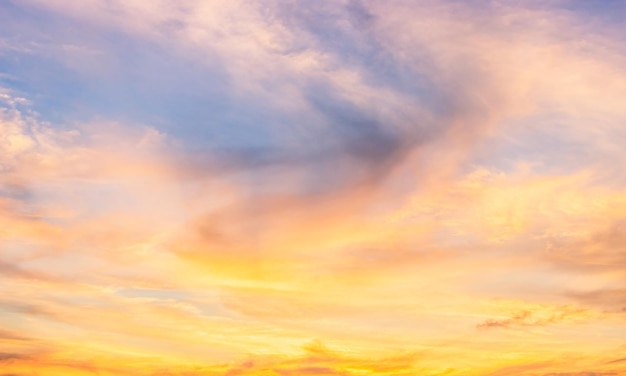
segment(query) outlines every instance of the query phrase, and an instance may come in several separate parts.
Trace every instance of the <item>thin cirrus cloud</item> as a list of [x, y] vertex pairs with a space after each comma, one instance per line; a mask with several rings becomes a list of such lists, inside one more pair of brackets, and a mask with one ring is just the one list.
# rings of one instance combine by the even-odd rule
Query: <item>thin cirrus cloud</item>
[[373, 1], [266, 2], [250, 1], [98, 1], [32, 0], [0, 4], [0, 366], [5, 374], [90, 375], [621, 375], [626, 334], [623, 244], [626, 197], [623, 162], [626, 81], [623, 27], [614, 17], [626, 11], [620, 2], [604, 2], [592, 9], [578, 1], [541, 2]]

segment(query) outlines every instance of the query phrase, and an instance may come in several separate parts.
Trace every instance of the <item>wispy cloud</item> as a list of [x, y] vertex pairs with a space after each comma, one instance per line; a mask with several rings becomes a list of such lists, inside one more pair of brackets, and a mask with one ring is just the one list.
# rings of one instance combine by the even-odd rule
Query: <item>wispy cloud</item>
[[620, 375], [623, 371], [625, 259], [623, 253], [626, 193], [623, 170], [626, 79], [623, 27], [615, 19], [626, 11], [619, 2], [602, 2], [592, 8], [578, 1], [541, 2], [375, 1], [104, 1], [30, 0], [0, 4], [0, 245], [0, 339], [8, 344], [0, 356], [3, 371], [15, 374], [190, 375]]

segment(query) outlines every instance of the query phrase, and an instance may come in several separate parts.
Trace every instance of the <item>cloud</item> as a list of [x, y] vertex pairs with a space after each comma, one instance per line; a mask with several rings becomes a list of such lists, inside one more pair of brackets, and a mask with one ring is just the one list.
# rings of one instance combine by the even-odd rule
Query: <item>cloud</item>
[[546, 374], [543, 376], [603, 376], [618, 375], [618, 373], [614, 372], [562, 372], [558, 373], [552, 373]]
[[26, 359], [25, 355], [10, 353], [0, 353], [0, 363], [5, 363], [10, 362], [15, 360], [19, 360]]
[[624, 225], [620, 219], [615, 222], [607, 225], [595, 231], [579, 237], [556, 239], [551, 241], [548, 250], [548, 256], [552, 261], [561, 266], [592, 271], [615, 270], [623, 270], [624, 265], [626, 265], [626, 259], [619, 248], [625, 239]]
[[530, 327], [539, 326], [543, 326], [571, 321], [583, 320], [588, 319], [590, 314], [588, 310], [582, 307], [568, 306], [544, 306], [537, 309], [520, 311], [505, 319], [489, 319], [477, 325], [478, 329], [505, 328]]
[[0, 306], [3, 311], [16, 312], [21, 314], [48, 317], [53, 317], [55, 316], [44, 308], [36, 305], [17, 302], [5, 300], [0, 301]]
[[[378, 359], [366, 359], [353, 356], [347, 356], [339, 352], [329, 350], [318, 342], [304, 347], [304, 352], [297, 356], [257, 356], [236, 364], [199, 367], [179, 365], [172, 366], [169, 371], [163, 371], [163, 367], [147, 364], [141, 371], [106, 363], [115, 359], [101, 359], [102, 363], [85, 362], [79, 359], [72, 360], [60, 358], [58, 354], [44, 354], [31, 357], [25, 357], [15, 354], [3, 354], [0, 361], [19, 370], [21, 366], [37, 365], [40, 369], [52, 372], [65, 371], [74, 372], [81, 375], [96, 372], [104, 374], [133, 375], [143, 374], [158, 375], [164, 375], [176, 372], [192, 375], [206, 374], [211, 375], [253, 375], [260, 374], [293, 375], [348, 375], [359, 374], [364, 372], [383, 375], [387, 374], [402, 375], [408, 375], [413, 369], [412, 364], [416, 361], [412, 354], [390, 358]], [[137, 358], [135, 362], [145, 362]]]
[[604, 309], [608, 309], [614, 311], [623, 311], [626, 306], [626, 290], [616, 288], [614, 289], [603, 289], [588, 291], [570, 292], [569, 295], [585, 304], [598, 307]]
[[[622, 308], [625, 181], [622, 173], [626, 83], [621, 28], [566, 1], [551, 4], [441, 1], [409, 2], [335, 1], [245, 2], [101, 1], [33, 0], [1, 4], [0, 65], [7, 68], [0, 88], [0, 285], [2, 318], [11, 347], [5, 354], [30, 354], [28, 359], [6, 358], [12, 373], [78, 374], [353, 375], [515, 375], [619, 369], [621, 363], [604, 364], [605, 355], [623, 347], [623, 321], [614, 314]], [[507, 330], [491, 330], [477, 337], [474, 328]], [[321, 339], [302, 348], [312, 337]]]
[[626, 358], [622, 358], [620, 359], [613, 360], [609, 362], [606, 363], [611, 364], [625, 362], [626, 360]]
[[0, 330], [0, 338], [11, 341], [25, 341], [29, 340], [28, 338], [20, 335], [11, 331], [5, 330]]
[[414, 371], [413, 364], [419, 359], [412, 354], [392, 358], [374, 359], [362, 359], [345, 355], [340, 352], [330, 350], [317, 340], [304, 346], [305, 353], [301, 356], [281, 359], [263, 358], [248, 360], [239, 365], [229, 369], [225, 374], [230, 375], [253, 375], [262, 372], [280, 375], [350, 375], [364, 373], [383, 375], [389, 374], [400, 375], [409, 374]]

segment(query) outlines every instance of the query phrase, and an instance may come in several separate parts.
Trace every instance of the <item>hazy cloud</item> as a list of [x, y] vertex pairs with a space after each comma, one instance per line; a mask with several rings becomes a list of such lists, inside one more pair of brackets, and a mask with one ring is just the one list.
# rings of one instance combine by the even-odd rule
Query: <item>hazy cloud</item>
[[3, 373], [138, 375], [503, 375], [619, 375], [625, 370], [619, 354], [624, 347], [626, 179], [624, 172], [626, 61], [621, 20], [625, 10], [616, 2], [499, 2], [443, 0], [374, 2], [369, 0], [263, 1], [84, 0], [0, 1], [0, 226], [0, 312]]

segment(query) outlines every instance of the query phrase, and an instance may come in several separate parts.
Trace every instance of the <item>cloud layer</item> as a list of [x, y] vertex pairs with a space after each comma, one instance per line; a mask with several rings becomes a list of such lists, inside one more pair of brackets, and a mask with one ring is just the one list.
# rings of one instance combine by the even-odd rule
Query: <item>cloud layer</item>
[[539, 2], [457, 1], [249, 1], [102, 1], [30, 0], [0, 4], [0, 253], [0, 367], [5, 375], [474, 375], [623, 375], [626, 331], [626, 258], [623, 247], [626, 231], [625, 127], [626, 63], [622, 25], [614, 18], [626, 12], [621, 2], [603, 2], [592, 9], [578, 1]]

